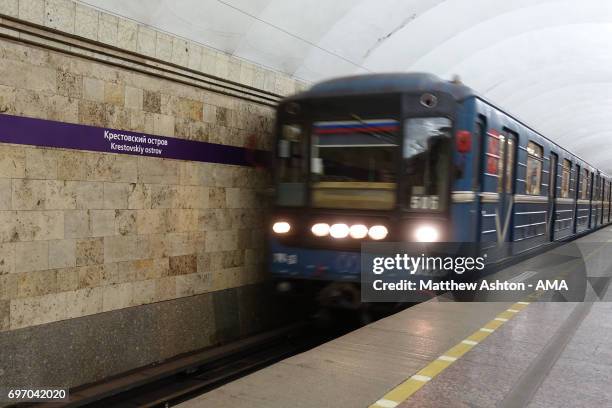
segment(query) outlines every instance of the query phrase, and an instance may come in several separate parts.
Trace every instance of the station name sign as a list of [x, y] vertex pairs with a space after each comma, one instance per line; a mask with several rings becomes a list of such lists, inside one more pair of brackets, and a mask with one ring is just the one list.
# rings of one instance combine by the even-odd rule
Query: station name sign
[[106, 128], [10, 115], [0, 114], [0, 142], [6, 143], [81, 150], [134, 155], [245, 166], [263, 166], [269, 161], [269, 152], [241, 147], [160, 136]]

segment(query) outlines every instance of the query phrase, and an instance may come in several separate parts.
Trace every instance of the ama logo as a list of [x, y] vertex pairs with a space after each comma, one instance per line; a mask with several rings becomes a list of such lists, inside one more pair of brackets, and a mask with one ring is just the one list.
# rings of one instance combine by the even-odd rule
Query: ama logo
[[546, 280], [539, 280], [536, 285], [536, 290], [545, 290], [543, 291], [553, 290], [557, 291], [562, 290], [569, 290], [567, 284], [565, 280], [556, 280], [552, 281]]

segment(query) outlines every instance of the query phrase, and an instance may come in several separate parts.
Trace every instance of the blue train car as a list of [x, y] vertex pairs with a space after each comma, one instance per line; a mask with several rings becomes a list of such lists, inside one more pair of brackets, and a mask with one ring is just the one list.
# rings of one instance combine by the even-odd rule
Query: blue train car
[[444, 81], [430, 74], [402, 73], [362, 75], [329, 80], [282, 101], [277, 112], [277, 141], [275, 154], [276, 196], [270, 235], [270, 265], [279, 290], [291, 292], [305, 291], [325, 303], [356, 307], [359, 303], [360, 248], [363, 241], [415, 242], [478, 242], [483, 250], [490, 251], [489, 262], [508, 260], [556, 241], [567, 240], [610, 223], [611, 178], [486, 100], [461, 83]]

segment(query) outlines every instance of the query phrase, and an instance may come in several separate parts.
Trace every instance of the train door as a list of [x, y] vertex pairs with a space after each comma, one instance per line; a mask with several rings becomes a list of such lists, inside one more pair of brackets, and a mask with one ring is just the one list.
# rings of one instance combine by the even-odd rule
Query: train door
[[612, 210], [612, 181], [608, 181], [608, 196], [607, 194], [606, 199], [608, 202], [608, 211], [607, 215], [608, 219], [608, 222], [610, 222], [610, 213]]
[[554, 232], [556, 209], [557, 185], [558, 157], [557, 153], [551, 153], [549, 163], [550, 165], [549, 170], [548, 193], [548, 201], [549, 205], [548, 212], [548, 219], [547, 228], [549, 236], [549, 241], [554, 241]]
[[599, 193], [600, 179], [599, 174], [593, 172], [593, 181], [591, 205], [592, 210], [591, 211], [591, 217], [590, 228], [597, 228], [599, 221]]
[[500, 176], [500, 181], [498, 185], [499, 203], [499, 229], [498, 227], [499, 235], [498, 237], [500, 242], [512, 242], [513, 237], [512, 216], [514, 209], [515, 173], [515, 163], [517, 135], [513, 132], [505, 128], [500, 138], [500, 170], [498, 173]]

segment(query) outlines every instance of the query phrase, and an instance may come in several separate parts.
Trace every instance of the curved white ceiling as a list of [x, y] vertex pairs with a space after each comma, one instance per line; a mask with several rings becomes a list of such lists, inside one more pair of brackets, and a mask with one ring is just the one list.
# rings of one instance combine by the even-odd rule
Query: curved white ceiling
[[468, 85], [584, 159], [612, 174], [612, 120], [612, 73], [612, 2], [607, 0], [264, 0], [85, 0], [83, 2], [308, 81], [361, 72], [402, 71], [427, 71], [448, 79], [456, 74]]

